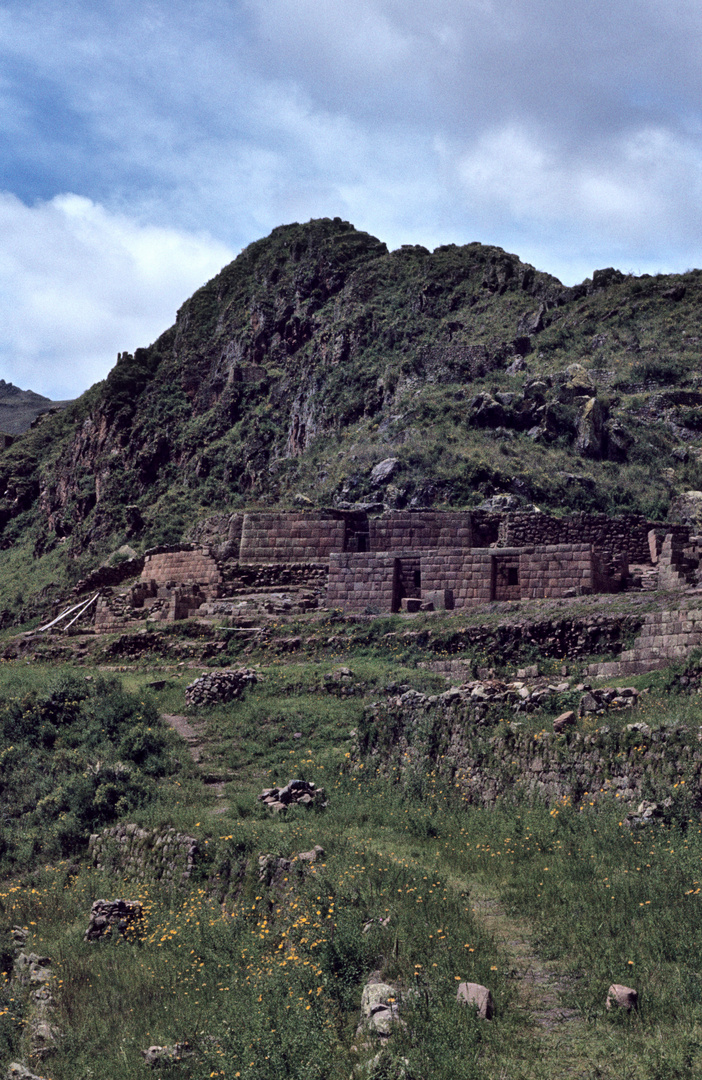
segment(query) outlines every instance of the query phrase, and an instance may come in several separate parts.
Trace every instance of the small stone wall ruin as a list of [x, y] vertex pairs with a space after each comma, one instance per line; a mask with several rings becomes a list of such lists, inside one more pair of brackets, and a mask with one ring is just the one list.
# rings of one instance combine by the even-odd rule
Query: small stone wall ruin
[[91, 835], [89, 842], [89, 855], [95, 867], [140, 881], [177, 885], [185, 884], [191, 875], [198, 853], [198, 840], [172, 828], [156, 829], [146, 829], [132, 823], [118, 825]]

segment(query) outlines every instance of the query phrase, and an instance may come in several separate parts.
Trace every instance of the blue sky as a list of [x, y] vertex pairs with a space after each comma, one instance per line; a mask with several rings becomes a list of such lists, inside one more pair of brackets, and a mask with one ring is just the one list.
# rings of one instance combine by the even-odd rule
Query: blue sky
[[182, 300], [250, 242], [282, 223], [338, 214], [390, 245], [480, 241], [499, 245], [570, 284], [609, 264], [631, 272], [681, 271], [702, 264], [702, 6], [695, 0], [594, 0], [569, 5], [561, 0], [139, 0], [0, 1], [0, 377], [55, 398], [74, 396], [107, 373], [118, 351], [147, 344], [171, 323]]

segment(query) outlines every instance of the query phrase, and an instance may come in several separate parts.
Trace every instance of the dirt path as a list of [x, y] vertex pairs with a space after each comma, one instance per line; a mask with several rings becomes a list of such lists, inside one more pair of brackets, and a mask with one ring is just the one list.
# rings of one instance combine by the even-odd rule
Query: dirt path
[[530, 939], [526, 925], [521, 921], [510, 916], [500, 900], [483, 886], [473, 882], [470, 888], [471, 906], [476, 918], [493, 937], [507, 958], [511, 976], [515, 981], [518, 997], [518, 1007], [533, 1024], [547, 1031], [552, 1031], [558, 1027], [580, 1021], [580, 1014], [576, 1010], [563, 1006], [562, 999], [573, 987], [573, 981], [539, 956]]
[[[226, 796], [226, 786], [227, 780], [218, 774], [214, 774], [203, 771], [203, 751], [206, 755], [208, 744], [204, 731], [204, 725], [195, 721], [191, 723], [187, 717], [177, 714], [162, 714], [162, 719], [169, 726], [187, 743], [190, 756], [194, 763], [199, 767], [202, 781], [218, 799], [224, 800]], [[225, 814], [229, 808], [229, 803], [222, 801], [210, 812], [217, 815]]]

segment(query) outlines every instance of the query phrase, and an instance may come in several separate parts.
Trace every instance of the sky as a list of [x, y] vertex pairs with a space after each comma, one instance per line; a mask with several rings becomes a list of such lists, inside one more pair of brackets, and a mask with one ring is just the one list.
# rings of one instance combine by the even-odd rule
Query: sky
[[495, 243], [570, 285], [611, 264], [628, 273], [680, 272], [702, 265], [702, 7], [697, 0], [226, 0], [0, 0], [0, 378], [59, 400], [75, 396], [109, 372], [118, 352], [147, 345], [172, 323], [180, 303], [252, 241], [284, 223], [338, 215], [389, 244]]

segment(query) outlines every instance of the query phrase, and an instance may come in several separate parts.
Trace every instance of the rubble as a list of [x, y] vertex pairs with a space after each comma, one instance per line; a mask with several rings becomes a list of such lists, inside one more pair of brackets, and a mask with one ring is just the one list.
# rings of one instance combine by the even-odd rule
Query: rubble
[[252, 669], [240, 668], [238, 669], [228, 669], [205, 674], [196, 679], [186, 687], [185, 694], [186, 705], [191, 707], [221, 703], [225, 703], [240, 697], [246, 687], [259, 681], [261, 675]]
[[328, 804], [325, 798], [325, 789], [316, 787], [315, 783], [293, 778], [284, 788], [275, 787], [266, 789], [258, 796], [258, 801], [262, 802], [274, 812], [281, 812], [291, 805], [299, 805], [311, 807], [325, 808]]
[[97, 941], [111, 933], [114, 926], [120, 933], [124, 933], [129, 927], [142, 918], [143, 910], [140, 902], [117, 899], [110, 901], [99, 899], [92, 903], [89, 925], [84, 935], [84, 941]]

